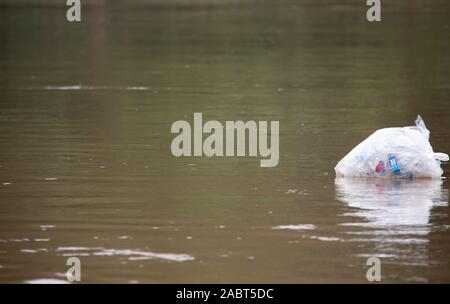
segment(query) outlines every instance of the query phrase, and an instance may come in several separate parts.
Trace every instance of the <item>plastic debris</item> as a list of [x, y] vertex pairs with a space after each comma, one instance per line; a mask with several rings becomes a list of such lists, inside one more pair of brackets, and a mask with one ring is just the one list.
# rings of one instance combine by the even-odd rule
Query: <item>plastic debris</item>
[[385, 169], [384, 162], [380, 160], [377, 165], [375, 169], [376, 172], [379, 173], [384, 173], [385, 171]]
[[435, 153], [429, 142], [429, 135], [430, 133], [420, 115], [418, 115], [414, 126], [381, 129], [376, 131], [352, 150], [335, 166], [336, 177], [369, 177], [392, 178], [441, 178], [443, 171], [440, 166], [442, 161], [449, 161], [449, 156], [444, 153]]

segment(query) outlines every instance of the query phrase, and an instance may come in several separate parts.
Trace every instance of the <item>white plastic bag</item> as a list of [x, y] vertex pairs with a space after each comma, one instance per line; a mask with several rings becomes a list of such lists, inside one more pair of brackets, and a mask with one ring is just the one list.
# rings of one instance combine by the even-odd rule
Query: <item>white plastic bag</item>
[[386, 128], [378, 130], [358, 145], [351, 151], [335, 166], [336, 177], [369, 177], [392, 178], [440, 178], [443, 172], [440, 166], [441, 161], [449, 161], [449, 155], [442, 153], [434, 153], [432, 147], [429, 142], [429, 132], [419, 114], [415, 122], [416, 126], [393, 128]]

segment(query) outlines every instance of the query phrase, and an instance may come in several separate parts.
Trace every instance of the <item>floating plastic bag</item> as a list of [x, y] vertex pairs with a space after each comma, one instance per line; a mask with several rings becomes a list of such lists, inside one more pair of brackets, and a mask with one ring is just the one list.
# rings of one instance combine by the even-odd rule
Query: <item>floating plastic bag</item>
[[441, 161], [449, 161], [449, 156], [444, 153], [434, 153], [432, 147], [429, 142], [429, 132], [419, 114], [415, 122], [416, 126], [393, 128], [386, 128], [378, 130], [358, 145], [351, 151], [336, 165], [335, 169], [337, 177], [369, 177], [392, 178], [440, 178], [443, 172], [440, 166]]

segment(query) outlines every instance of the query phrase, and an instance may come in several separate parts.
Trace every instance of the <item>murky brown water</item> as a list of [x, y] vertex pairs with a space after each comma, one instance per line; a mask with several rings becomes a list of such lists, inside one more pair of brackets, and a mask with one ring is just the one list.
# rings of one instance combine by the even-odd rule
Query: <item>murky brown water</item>
[[[447, 181], [382, 182], [345, 180], [335, 182], [333, 167], [346, 152], [379, 127], [411, 125], [419, 112], [431, 131], [431, 142], [436, 152], [450, 152], [450, 57], [450, 3], [446, 1], [383, 1], [381, 24], [366, 23], [364, 1], [308, 1], [226, 5], [219, 0], [210, 5], [126, 5], [122, 2], [83, 8], [81, 24], [67, 24], [62, 4], [13, 5], [0, 0], [0, 282], [21, 282], [40, 279], [64, 279], [67, 256], [79, 256], [82, 264], [82, 282], [290, 282], [366, 282], [367, 258], [374, 255], [381, 258], [383, 282], [450, 282], [450, 226]], [[274, 168], [259, 168], [259, 158], [174, 158], [170, 151], [170, 124], [179, 119], [193, 120], [193, 112], [203, 112], [204, 120], [280, 120], [280, 164]], [[445, 177], [450, 175], [448, 164], [443, 164]]]

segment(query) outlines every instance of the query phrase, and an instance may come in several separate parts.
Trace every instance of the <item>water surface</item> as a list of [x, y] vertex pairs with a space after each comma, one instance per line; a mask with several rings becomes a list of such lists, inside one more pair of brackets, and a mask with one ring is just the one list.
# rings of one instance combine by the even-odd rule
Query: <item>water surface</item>
[[[82, 263], [82, 282], [166, 283], [235, 282], [277, 283], [344, 282], [366, 282], [366, 258], [377, 255], [382, 261], [382, 282], [450, 282], [450, 224], [448, 204], [448, 181], [413, 181], [335, 180], [333, 168], [342, 156], [375, 130], [383, 127], [412, 125], [418, 112], [425, 119], [435, 151], [450, 153], [449, 19], [450, 5], [447, 1], [392, 1], [383, 5], [383, 22], [376, 24], [365, 22], [366, 6], [352, 1], [307, 1], [243, 2], [186, 5], [176, 1], [167, 4], [139, 1], [109, 2], [83, 7], [82, 24], [67, 24], [63, 5], [48, 0], [35, 6], [0, 0], [0, 282], [54, 282], [65, 279], [66, 258], [78, 255]], [[203, 112], [203, 120], [280, 120], [280, 164], [274, 168], [261, 168], [257, 158], [174, 158], [170, 151], [170, 125], [179, 118], [193, 122], [193, 112]], [[449, 176], [448, 164], [443, 164], [445, 177]]]

